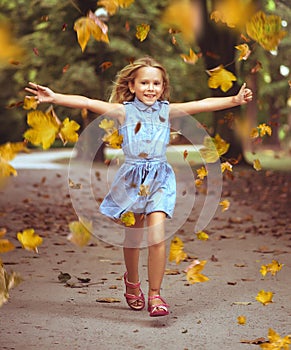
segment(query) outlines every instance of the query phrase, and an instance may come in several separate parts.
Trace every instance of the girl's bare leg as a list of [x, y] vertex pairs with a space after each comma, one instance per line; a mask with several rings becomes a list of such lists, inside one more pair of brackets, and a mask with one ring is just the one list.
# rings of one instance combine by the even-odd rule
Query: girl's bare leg
[[[127, 280], [132, 283], [137, 283], [139, 280], [138, 265], [139, 267], [139, 256], [140, 250], [139, 245], [141, 242], [143, 237], [143, 233], [144, 221], [143, 216], [139, 214], [135, 214], [135, 221], [136, 219], [135, 225], [129, 228], [125, 229], [125, 235], [124, 246], [123, 250], [126, 269], [128, 273]], [[126, 293], [132, 294], [138, 296], [140, 293], [139, 289], [134, 289], [126, 286]], [[132, 306], [140, 306], [142, 302], [136, 301]]]
[[[166, 215], [164, 212], [158, 211], [160, 212], [153, 212], [147, 216], [148, 234], [149, 247], [148, 262], [149, 296], [159, 295], [162, 282], [164, 274], [166, 262], [166, 252], [164, 223]], [[151, 301], [151, 305], [158, 305], [162, 303], [158, 298]]]

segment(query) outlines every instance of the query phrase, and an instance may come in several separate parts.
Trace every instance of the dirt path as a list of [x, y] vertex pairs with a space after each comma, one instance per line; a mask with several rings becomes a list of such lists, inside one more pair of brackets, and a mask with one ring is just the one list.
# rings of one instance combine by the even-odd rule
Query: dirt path
[[[12, 179], [1, 193], [0, 227], [6, 227], [8, 236], [18, 248], [1, 256], [7, 270], [12, 269], [22, 274], [24, 282], [11, 291], [11, 299], [0, 309], [0, 349], [96, 349], [100, 350], [147, 349], [243, 350], [259, 349], [259, 345], [242, 344], [241, 340], [251, 340], [261, 337], [267, 338], [269, 327], [283, 336], [291, 334], [291, 261], [290, 188], [290, 174], [263, 172], [257, 173], [252, 170], [236, 170], [234, 180], [225, 181], [222, 197], [232, 201], [229, 210], [223, 213], [219, 209], [205, 231], [210, 235], [209, 241], [199, 241], [193, 233], [195, 209], [176, 234], [185, 242], [185, 250], [192, 258], [178, 265], [168, 262], [167, 268], [179, 270], [179, 274], [164, 276], [163, 295], [171, 306], [171, 314], [167, 317], [151, 319], [147, 311], [135, 312], [128, 309], [123, 296], [124, 288], [121, 278], [124, 271], [121, 249], [93, 238], [90, 245], [83, 248], [76, 247], [66, 239], [69, 221], [77, 220], [67, 190], [67, 170], [57, 169], [53, 170], [20, 170], [18, 177]], [[44, 239], [38, 255], [21, 249], [15, 238], [16, 232], [32, 226]], [[203, 273], [209, 277], [209, 282], [188, 285], [183, 271], [193, 259], [208, 260]], [[264, 279], [259, 271], [262, 264], [269, 264], [274, 259], [285, 265], [276, 276], [267, 275]], [[264, 306], [254, 299], [261, 289], [274, 292], [273, 303]], [[142, 287], [146, 292], [146, 266], [147, 252], [144, 248], [141, 255], [141, 273]], [[67, 272], [72, 276], [70, 287], [58, 281], [59, 272]], [[121, 302], [109, 303], [95, 302], [98, 298], [116, 298]], [[241, 315], [246, 316], [246, 325], [239, 325], [236, 318]], [[88, 283], [81, 283], [77, 278], [90, 279]], [[179, 215], [183, 215], [183, 206], [179, 206]], [[105, 223], [99, 230], [107, 230]], [[106, 169], [101, 171], [101, 180]]]

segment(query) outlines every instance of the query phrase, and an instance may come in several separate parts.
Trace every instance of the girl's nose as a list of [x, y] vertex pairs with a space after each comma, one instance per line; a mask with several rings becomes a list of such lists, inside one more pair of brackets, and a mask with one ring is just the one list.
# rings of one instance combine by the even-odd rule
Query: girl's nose
[[154, 90], [154, 85], [151, 83], [149, 83], [148, 88], [148, 90]]

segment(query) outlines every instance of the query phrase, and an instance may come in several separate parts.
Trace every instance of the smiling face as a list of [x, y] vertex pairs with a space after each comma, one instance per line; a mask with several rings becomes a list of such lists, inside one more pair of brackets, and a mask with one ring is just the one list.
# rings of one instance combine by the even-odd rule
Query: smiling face
[[136, 75], [134, 81], [129, 83], [129, 88], [131, 92], [135, 94], [138, 99], [145, 104], [150, 106], [154, 104], [161, 96], [163, 92], [164, 88], [164, 84], [161, 70], [157, 68], [153, 67], [142, 67], [137, 70]]

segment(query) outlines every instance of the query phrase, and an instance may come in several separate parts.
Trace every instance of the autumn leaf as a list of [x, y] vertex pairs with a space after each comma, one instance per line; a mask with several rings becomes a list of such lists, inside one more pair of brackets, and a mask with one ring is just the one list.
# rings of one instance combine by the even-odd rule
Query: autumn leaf
[[196, 233], [197, 238], [200, 240], [205, 241], [209, 239], [209, 235], [205, 232], [204, 231], [200, 231]]
[[286, 31], [282, 30], [281, 18], [276, 15], [267, 15], [261, 11], [256, 12], [246, 24], [246, 29], [247, 33], [252, 39], [256, 41], [267, 51], [276, 50], [281, 40], [287, 35]]
[[246, 317], [244, 316], [238, 316], [237, 321], [239, 325], [245, 325], [246, 323]]
[[37, 254], [38, 252], [38, 246], [42, 244], [43, 240], [39, 235], [35, 234], [35, 232], [33, 228], [29, 228], [31, 229], [26, 229], [21, 232], [18, 232], [17, 234], [17, 238], [21, 244], [24, 249], [36, 252]]
[[221, 164], [221, 172], [224, 173], [226, 171], [232, 172], [232, 170], [233, 166], [228, 162], [224, 162], [222, 163]]
[[281, 264], [276, 260], [272, 260], [272, 262], [266, 265], [262, 265], [260, 271], [260, 272], [264, 277], [269, 272], [273, 276], [277, 274], [282, 268], [284, 265], [285, 264]]
[[240, 51], [239, 61], [243, 60], [247, 60], [251, 53], [251, 51], [248, 45], [248, 44], [245, 43], [240, 45], [235, 46], [236, 49]]
[[187, 281], [191, 284], [202, 282], [205, 282], [209, 280], [209, 278], [201, 273], [207, 261], [205, 260], [200, 261], [198, 260], [194, 260], [194, 262], [186, 269], [186, 273]]
[[82, 184], [80, 183], [76, 183], [72, 180], [69, 178], [68, 181], [69, 187], [73, 189], [80, 189], [82, 188]]
[[281, 338], [279, 334], [275, 332], [272, 328], [270, 328], [268, 334], [268, 336], [269, 342], [267, 343], [260, 344], [260, 348], [262, 349], [271, 350], [288, 350], [291, 343], [291, 336], [289, 335], [288, 335], [283, 338]]
[[208, 173], [208, 172], [204, 166], [202, 166], [202, 167], [196, 170], [197, 174], [197, 177], [202, 180], [206, 177], [207, 177]]
[[272, 301], [273, 293], [271, 292], [266, 292], [263, 290], [261, 290], [256, 297], [256, 299], [257, 301], [262, 303], [264, 305], [269, 305], [267, 304], [274, 302]]
[[126, 212], [122, 214], [121, 218], [121, 222], [125, 224], [125, 226], [131, 226], [135, 225], [135, 217], [133, 212], [129, 211], [130, 212]]
[[67, 237], [68, 240], [74, 244], [80, 247], [84, 246], [90, 241], [91, 237], [91, 233], [93, 230], [92, 222], [81, 218], [79, 218], [79, 221], [73, 221], [69, 223], [70, 234]]
[[74, 143], [78, 141], [78, 133], [75, 131], [79, 130], [80, 126], [78, 123], [72, 120], [70, 122], [69, 118], [65, 118], [60, 127], [60, 136], [64, 144], [64, 145], [68, 142], [72, 142]]
[[272, 128], [268, 125], [264, 123], [260, 124], [257, 127], [252, 129], [250, 135], [251, 139], [252, 138], [262, 137], [266, 135], [271, 136], [272, 132]]
[[260, 171], [262, 168], [261, 164], [259, 159], [254, 159], [253, 163], [253, 167], [256, 171]]
[[150, 25], [146, 24], [142, 23], [144, 24], [137, 25], [136, 28], [136, 38], [140, 40], [142, 42], [146, 39], [150, 30]]
[[25, 152], [29, 152], [29, 151], [26, 146], [26, 143], [24, 142], [17, 142], [13, 143], [11, 142], [7, 142], [7, 143], [0, 145], [0, 157], [5, 160], [8, 161], [10, 161], [14, 159], [17, 153], [24, 151]]
[[221, 155], [225, 154], [228, 151], [230, 144], [221, 138], [219, 134], [216, 134], [214, 138], [212, 138], [209, 136], [205, 136], [203, 143], [204, 147], [200, 149], [200, 152], [203, 159], [208, 163], [213, 163], [217, 161]]
[[228, 201], [227, 199], [222, 201], [218, 204], [222, 207], [222, 212], [227, 211], [229, 208], [230, 204], [229, 199]]
[[2, 180], [10, 176], [17, 176], [17, 172], [15, 168], [13, 167], [5, 160], [0, 156], [0, 186], [2, 186]]
[[139, 121], [138, 121], [135, 127], [134, 132], [136, 135], [140, 130], [141, 126], [141, 122]]
[[102, 72], [103, 72], [111, 67], [112, 67], [112, 62], [108, 61], [106, 61], [99, 65], [100, 69], [101, 67]]
[[101, 41], [107, 43], [109, 43], [107, 32], [108, 28], [96, 15], [95, 18], [93, 13], [89, 13], [88, 17], [82, 17], [76, 20], [74, 24], [74, 29], [77, 33], [78, 42], [83, 53], [91, 36], [93, 36], [96, 41]]
[[99, 123], [99, 127], [107, 131], [108, 130], [112, 130], [114, 127], [114, 120], [110, 120], [104, 119]]
[[210, 76], [209, 80], [208, 81], [208, 86], [213, 89], [216, 89], [220, 87], [223, 92], [227, 92], [233, 85], [233, 81], [237, 80], [236, 76], [232, 73], [224, 68], [223, 65], [221, 65], [211, 70], [206, 71]]
[[103, 303], [113, 303], [120, 302], [120, 299], [110, 297], [106, 297], [104, 298], [100, 298], [96, 299], [96, 302]]
[[186, 63], [190, 64], [194, 64], [198, 61], [199, 57], [190, 47], [189, 54], [189, 55], [184, 54], [180, 54], [180, 56], [183, 60]]
[[183, 155], [183, 159], [186, 160], [186, 157], [187, 159], [189, 152], [188, 154], [188, 150], [184, 150]]
[[35, 96], [27, 96], [24, 98], [23, 109], [27, 110], [34, 109], [34, 110], [37, 109], [38, 104]]
[[253, 5], [249, 2], [238, 0], [226, 0], [224, 1], [216, 3], [215, 9], [210, 15], [210, 19], [215, 21], [216, 23], [221, 22], [227, 25], [228, 27], [233, 28], [237, 27], [240, 28], [244, 27], [246, 21], [249, 17], [253, 11], [252, 6]]
[[4, 237], [7, 231], [5, 228], [1, 228], [0, 231], [0, 253], [5, 253], [11, 251], [15, 249], [15, 246], [7, 239], [1, 238]]
[[204, 182], [200, 179], [195, 179], [195, 185], [196, 187], [200, 187], [203, 183]]
[[22, 280], [22, 279], [18, 273], [14, 272], [8, 273], [4, 267], [1, 258], [0, 260], [0, 307], [4, 305], [3, 304], [7, 302], [9, 298], [9, 291], [12, 287], [13, 288], [19, 284]]
[[255, 65], [252, 67], [251, 72], [253, 74], [254, 74], [260, 71], [262, 68], [263, 67], [261, 62], [257, 61]]
[[[167, 28], [170, 33], [181, 33], [184, 40], [188, 43], [193, 42], [194, 38], [193, 21], [193, 8], [191, 5], [190, 1], [186, 0], [177, 0], [171, 2], [169, 6], [167, 6], [162, 16], [161, 20], [163, 27]], [[174, 45], [176, 40], [174, 39]]]
[[184, 252], [184, 244], [180, 238], [176, 236], [171, 240], [169, 255], [169, 261], [174, 261], [177, 263], [175, 264], [180, 264], [180, 262], [186, 260], [188, 256], [187, 253]]
[[32, 127], [24, 133], [24, 138], [30, 142], [34, 145], [42, 145], [42, 149], [48, 149], [54, 142], [57, 135], [59, 131], [59, 125], [57, 121], [52, 114], [42, 112], [42, 111], [37, 110], [28, 113], [27, 118], [27, 124]]
[[146, 196], [150, 194], [149, 185], [147, 185], [141, 184], [139, 188], [139, 190], [138, 195], [142, 196]]
[[100, 0], [97, 2], [98, 6], [103, 7], [105, 8], [109, 15], [114, 15], [120, 7], [122, 8], [126, 8], [130, 6], [134, 1], [135, 0]]
[[22, 59], [24, 55], [24, 51], [22, 47], [18, 44], [11, 30], [10, 24], [4, 21], [0, 23], [0, 48], [1, 46], [0, 55], [0, 66], [4, 66], [8, 65], [12, 62], [17, 62]]
[[108, 133], [101, 139], [111, 147], [117, 149], [121, 148], [121, 145], [123, 141], [123, 136], [119, 134], [117, 129], [115, 129], [112, 133]]

